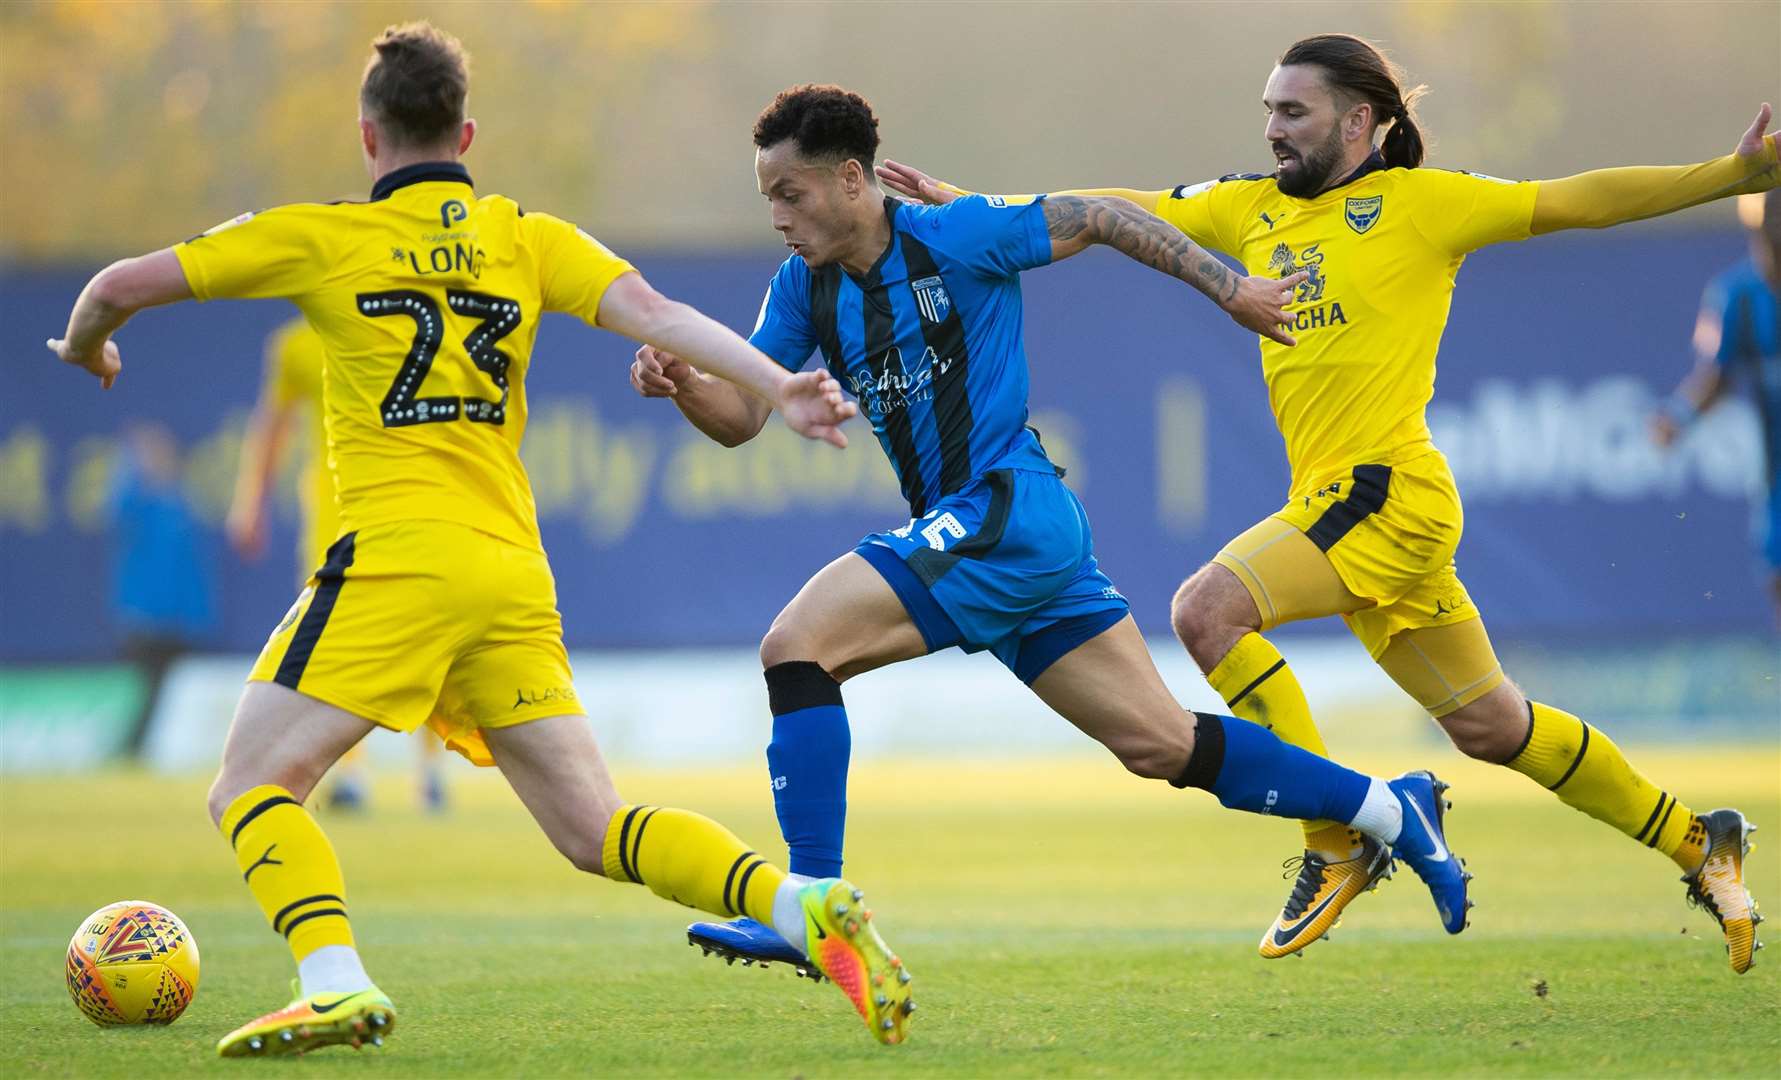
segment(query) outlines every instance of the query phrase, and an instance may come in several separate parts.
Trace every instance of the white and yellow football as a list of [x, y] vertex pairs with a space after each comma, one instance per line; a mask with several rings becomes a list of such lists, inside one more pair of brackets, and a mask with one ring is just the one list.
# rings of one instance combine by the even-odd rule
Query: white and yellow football
[[67, 988], [77, 1007], [99, 1026], [138, 1024], [170, 1024], [182, 1014], [196, 992], [199, 975], [199, 954], [196, 941], [182, 921], [169, 910], [145, 901], [122, 901], [103, 906], [83, 921], [70, 942], [66, 963]]

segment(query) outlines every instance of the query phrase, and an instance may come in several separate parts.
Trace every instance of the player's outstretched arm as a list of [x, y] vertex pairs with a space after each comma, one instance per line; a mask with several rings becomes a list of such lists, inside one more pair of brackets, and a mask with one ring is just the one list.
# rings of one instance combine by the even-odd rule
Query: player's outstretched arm
[[193, 298], [193, 294], [179, 261], [170, 248], [113, 263], [91, 279], [77, 299], [62, 339], [49, 339], [46, 344], [61, 360], [82, 368], [99, 378], [103, 389], [110, 389], [121, 370], [121, 356], [111, 337], [132, 315], [145, 308]]
[[1651, 418], [1650, 427], [1653, 441], [1665, 448], [1678, 441], [1689, 424], [1697, 417], [1715, 406], [1724, 395], [1727, 385], [1724, 369], [1714, 360], [1703, 359], [1689, 372], [1663, 405]]
[[1723, 295], [1710, 286], [1698, 315], [1693, 340], [1697, 362], [1651, 419], [1650, 428], [1653, 439], [1659, 446], [1669, 447], [1678, 441], [1690, 423], [1716, 405], [1729, 389], [1726, 366], [1721, 353], [1727, 311]]
[[1729, 196], [1771, 190], [1781, 181], [1776, 135], [1764, 135], [1771, 117], [1771, 105], [1765, 103], [1731, 155], [1687, 166], [1636, 166], [1596, 170], [1538, 184], [1530, 232], [1537, 235], [1570, 228], [1601, 228], [1665, 214]]
[[[918, 169], [889, 159], [875, 166], [875, 173], [882, 184], [903, 197], [934, 205], [942, 205], [971, 191], [932, 177]], [[1170, 193], [1170, 189], [1151, 191], [1119, 187], [1062, 190], [1052, 194], [1120, 198], [1147, 210], [1157, 206], [1162, 197]], [[1007, 196], [1009, 203], [1032, 201], [1036, 195]]]
[[1052, 244], [1052, 261], [1067, 258], [1095, 244], [1110, 246], [1138, 262], [1183, 281], [1205, 294], [1239, 325], [1285, 345], [1297, 344], [1285, 329], [1295, 318], [1286, 308], [1293, 301], [1295, 288], [1308, 277], [1304, 272], [1282, 279], [1245, 277], [1233, 271], [1170, 224], [1125, 199], [1052, 194], [1045, 199], [1043, 209]]
[[857, 412], [857, 407], [843, 397], [839, 383], [822, 371], [790, 374], [742, 338], [690, 306], [662, 296], [634, 270], [621, 276], [606, 289], [599, 303], [597, 325], [678, 357], [763, 399], [781, 412], [790, 428], [802, 435], [844, 448], [848, 442], [838, 426]]

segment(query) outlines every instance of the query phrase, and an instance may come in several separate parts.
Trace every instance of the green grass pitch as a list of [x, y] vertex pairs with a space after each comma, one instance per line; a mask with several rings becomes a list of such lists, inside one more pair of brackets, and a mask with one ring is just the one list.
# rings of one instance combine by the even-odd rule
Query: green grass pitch
[[[1221, 811], [1210, 798], [1127, 777], [1108, 759], [998, 763], [914, 762], [857, 767], [852, 787], [850, 873], [867, 889], [884, 933], [914, 970], [919, 1008], [906, 1046], [878, 1047], [833, 988], [702, 958], [683, 941], [692, 912], [575, 872], [552, 851], [496, 776], [457, 771], [454, 808], [443, 820], [420, 816], [395, 776], [378, 787], [379, 811], [363, 818], [323, 817], [343, 860], [361, 951], [400, 1012], [399, 1029], [382, 1051], [332, 1048], [295, 1061], [221, 1062], [212, 1045], [227, 1029], [285, 1002], [289, 956], [258, 914], [203, 812], [204, 782], [133, 774], [5, 780], [0, 790], [0, 1076], [149, 1077], [220, 1073], [292, 1076], [731, 1076], [1264, 1074], [1773, 1075], [1781, 1064], [1781, 953], [1765, 953], [1748, 976], [1732, 975], [1710, 917], [1686, 908], [1673, 866], [1514, 776], [1432, 748], [1421, 756], [1455, 784], [1450, 840], [1476, 871], [1474, 927], [1456, 939], [1441, 933], [1426, 893], [1408, 871], [1353, 907], [1344, 925], [1301, 959], [1260, 960], [1254, 946], [1287, 890], [1278, 864], [1296, 849], [1292, 825]], [[132, 897], [166, 904], [187, 920], [202, 948], [201, 989], [173, 1027], [97, 1030], [72, 1007], [62, 983], [62, 952], [79, 919], [103, 903]], [[1769, 746], [1702, 754], [1650, 747], [1633, 755], [1698, 809], [1737, 804], [1763, 827], [1748, 875], [1755, 893], [1781, 911], [1781, 755]], [[627, 798], [700, 808], [782, 859], [762, 774], [753, 764], [723, 771], [633, 772], [621, 777]], [[1359, 764], [1392, 772], [1420, 762], [1396, 755]]]

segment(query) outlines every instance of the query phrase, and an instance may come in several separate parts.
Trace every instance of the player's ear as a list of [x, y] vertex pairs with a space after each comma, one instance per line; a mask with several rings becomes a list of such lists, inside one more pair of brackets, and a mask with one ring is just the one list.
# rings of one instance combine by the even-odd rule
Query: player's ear
[[1352, 106], [1343, 118], [1344, 134], [1347, 138], [1368, 138], [1374, 126], [1373, 105], [1367, 101], [1361, 101]]
[[856, 197], [863, 191], [866, 185], [865, 172], [860, 162], [852, 157], [843, 161], [839, 168], [839, 176], [845, 193], [850, 197]]
[[473, 142], [477, 129], [476, 121], [472, 118], [467, 118], [463, 123], [458, 142], [457, 152], [460, 156], [467, 152]]
[[378, 134], [375, 124], [361, 115], [359, 122], [362, 148], [368, 161], [376, 158], [378, 144]]

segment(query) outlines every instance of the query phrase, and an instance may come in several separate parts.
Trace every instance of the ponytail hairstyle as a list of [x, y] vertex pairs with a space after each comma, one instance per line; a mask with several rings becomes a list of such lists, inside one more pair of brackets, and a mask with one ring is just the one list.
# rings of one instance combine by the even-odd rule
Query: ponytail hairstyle
[[1380, 148], [1387, 167], [1420, 167], [1425, 155], [1424, 140], [1414, 116], [1414, 106], [1427, 90], [1426, 84], [1404, 90], [1402, 69], [1388, 59], [1375, 44], [1349, 34], [1319, 34], [1296, 41], [1279, 59], [1279, 66], [1314, 65], [1322, 69], [1326, 83], [1344, 108], [1363, 101], [1371, 104], [1375, 124], [1391, 123]]

